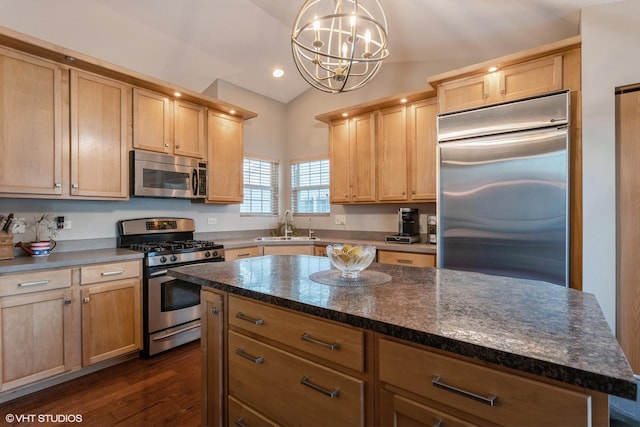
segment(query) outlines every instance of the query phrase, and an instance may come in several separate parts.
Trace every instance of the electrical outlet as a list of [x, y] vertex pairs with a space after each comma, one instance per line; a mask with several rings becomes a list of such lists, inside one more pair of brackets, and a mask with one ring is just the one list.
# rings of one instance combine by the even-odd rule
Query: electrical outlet
[[335, 218], [335, 224], [340, 225], [346, 225], [346, 216], [344, 215], [336, 215]]
[[208, 225], [216, 225], [217, 223], [217, 218], [213, 217], [210, 218], [209, 217], [207, 221]]
[[71, 220], [68, 220], [64, 222], [64, 229], [72, 229], [72, 225], [73, 225]]

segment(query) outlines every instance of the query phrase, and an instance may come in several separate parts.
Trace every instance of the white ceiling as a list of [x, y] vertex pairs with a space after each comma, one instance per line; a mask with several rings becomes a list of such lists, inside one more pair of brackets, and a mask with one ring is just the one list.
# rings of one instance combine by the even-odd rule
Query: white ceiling
[[[285, 103], [309, 88], [297, 71], [291, 58], [290, 43], [291, 25], [304, 0], [0, 0], [0, 25], [100, 59], [201, 93], [216, 80], [220, 79]], [[612, 2], [616, 0], [379, 0], [388, 17], [390, 62], [458, 60], [472, 57], [474, 61], [493, 58], [579, 34], [580, 9], [585, 6]], [[287, 74], [279, 81], [271, 77], [271, 70], [277, 66], [283, 68]]]

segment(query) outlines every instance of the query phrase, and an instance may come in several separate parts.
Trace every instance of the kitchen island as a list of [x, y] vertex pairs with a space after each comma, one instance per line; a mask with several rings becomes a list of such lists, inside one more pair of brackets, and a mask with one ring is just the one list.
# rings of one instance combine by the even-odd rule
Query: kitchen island
[[224, 263], [201, 264], [171, 269], [175, 276], [203, 286], [203, 361], [205, 425], [234, 423], [239, 417], [277, 424], [302, 423], [316, 424], [384, 425], [406, 419], [464, 425], [608, 425], [608, 394], [635, 398], [636, 382], [626, 359], [605, 320], [594, 296], [547, 283], [448, 270], [373, 264], [368, 270], [389, 274], [391, 282], [372, 286], [334, 286], [314, 282], [309, 275], [332, 268], [327, 257], [299, 256], [266, 256]]

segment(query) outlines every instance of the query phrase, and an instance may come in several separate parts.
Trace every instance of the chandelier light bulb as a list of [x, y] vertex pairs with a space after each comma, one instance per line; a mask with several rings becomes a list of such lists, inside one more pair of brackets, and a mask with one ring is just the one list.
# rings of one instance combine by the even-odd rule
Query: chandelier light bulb
[[387, 38], [387, 20], [378, 0], [306, 0], [297, 15], [292, 29], [291, 42], [293, 58], [297, 68], [303, 78], [312, 86], [320, 90], [332, 93], [343, 92], [358, 89], [368, 82], [377, 74], [383, 60], [388, 57]]

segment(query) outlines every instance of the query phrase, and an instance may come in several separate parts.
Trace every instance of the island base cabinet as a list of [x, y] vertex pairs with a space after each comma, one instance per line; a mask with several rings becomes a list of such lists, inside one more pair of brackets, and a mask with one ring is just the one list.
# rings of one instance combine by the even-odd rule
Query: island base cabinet
[[[203, 401], [202, 410], [202, 426], [221, 427], [225, 425], [225, 380], [225, 330], [225, 295], [203, 289], [201, 293], [201, 322], [202, 378]], [[257, 425], [248, 422], [248, 426]]]
[[380, 426], [407, 427], [476, 427], [482, 425], [469, 422], [439, 410], [385, 390], [380, 390]]
[[229, 421], [228, 426], [264, 427], [262, 426], [271, 427], [277, 427], [278, 424], [270, 420], [232, 397], [228, 398]]
[[61, 289], [11, 297], [5, 297], [0, 300], [0, 330], [1, 334], [0, 347], [2, 367], [0, 374], [0, 391], [12, 389], [63, 373], [71, 369], [70, 341], [72, 336], [72, 304], [71, 290]]
[[322, 366], [229, 330], [228, 360], [229, 366], [229, 395], [243, 402], [254, 410], [282, 425], [329, 426], [363, 426], [365, 421], [364, 392], [364, 381]]
[[592, 413], [593, 402], [590, 395], [521, 377], [419, 348], [380, 338], [378, 342], [379, 356], [379, 380], [385, 383], [449, 407], [459, 409], [473, 416], [503, 425], [562, 427], [592, 425], [592, 420], [597, 419]]

